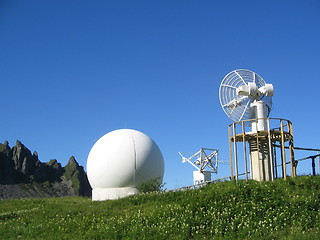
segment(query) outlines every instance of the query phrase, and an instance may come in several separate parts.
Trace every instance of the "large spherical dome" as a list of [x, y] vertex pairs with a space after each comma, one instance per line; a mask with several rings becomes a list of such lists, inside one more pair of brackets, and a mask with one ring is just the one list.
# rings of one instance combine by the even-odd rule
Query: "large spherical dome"
[[87, 161], [87, 173], [90, 184], [93, 189], [99, 189], [136, 187], [143, 182], [154, 178], [158, 178], [162, 181], [164, 173], [164, 161], [160, 150], [154, 141], [144, 133], [130, 129], [120, 129], [108, 133], [102, 137], [95, 143], [90, 152]]

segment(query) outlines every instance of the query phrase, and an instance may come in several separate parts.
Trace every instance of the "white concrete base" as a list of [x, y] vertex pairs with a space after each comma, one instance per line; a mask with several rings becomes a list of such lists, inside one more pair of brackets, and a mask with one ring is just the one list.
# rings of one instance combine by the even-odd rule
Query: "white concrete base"
[[92, 192], [92, 200], [95, 201], [113, 200], [125, 197], [136, 194], [138, 193], [138, 189], [133, 187], [124, 187], [122, 188], [115, 188], [97, 189], [93, 189]]
[[206, 182], [211, 181], [211, 172], [207, 171], [199, 172], [201, 171], [193, 171], [193, 173], [194, 185], [201, 184]]
[[273, 164], [270, 163], [270, 158], [269, 160], [270, 155], [269, 146], [268, 142], [264, 141], [260, 141], [258, 149], [257, 146], [256, 142], [254, 142], [250, 143], [250, 148], [251, 168], [251, 179], [258, 181], [271, 181], [272, 179], [272, 168], [271, 170]]

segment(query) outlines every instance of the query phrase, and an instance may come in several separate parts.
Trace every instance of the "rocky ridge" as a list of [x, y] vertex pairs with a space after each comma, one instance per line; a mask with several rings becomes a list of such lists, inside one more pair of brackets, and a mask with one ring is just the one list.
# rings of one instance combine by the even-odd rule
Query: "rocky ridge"
[[16, 145], [10, 149], [9, 143], [6, 141], [2, 144], [0, 144], [0, 199], [9, 198], [38, 197], [78, 196], [91, 196], [91, 188], [84, 168], [78, 164], [75, 158], [71, 156], [66, 166], [62, 167], [60, 163], [54, 158], [45, 164], [39, 160], [37, 152], [31, 153], [31, 151], [23, 145], [20, 141], [16, 141]]

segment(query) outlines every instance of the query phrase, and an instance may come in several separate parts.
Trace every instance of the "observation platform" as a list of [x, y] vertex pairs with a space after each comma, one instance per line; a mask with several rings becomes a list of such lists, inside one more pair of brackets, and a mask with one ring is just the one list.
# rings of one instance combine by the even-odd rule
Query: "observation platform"
[[289, 132], [285, 131], [273, 130], [269, 130], [271, 131], [265, 131], [249, 132], [239, 133], [234, 136], [231, 136], [229, 137], [231, 142], [241, 142], [245, 141], [249, 142], [258, 140], [261, 141], [267, 140], [270, 138], [272, 142], [278, 142], [284, 140], [285, 142], [290, 140], [292, 137], [292, 136]]

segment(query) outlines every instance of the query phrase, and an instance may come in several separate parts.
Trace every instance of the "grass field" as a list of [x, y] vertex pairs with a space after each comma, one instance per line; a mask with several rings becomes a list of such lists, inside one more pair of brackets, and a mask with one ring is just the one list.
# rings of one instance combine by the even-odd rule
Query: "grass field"
[[303, 176], [292, 179], [259, 183], [254, 181], [224, 182], [213, 184], [199, 189], [176, 192], [141, 194], [118, 200], [99, 202], [92, 202], [90, 198], [72, 197], [37, 199], [0, 200], [0, 239], [150, 239], [300, 239], [320, 239], [320, 176]]

